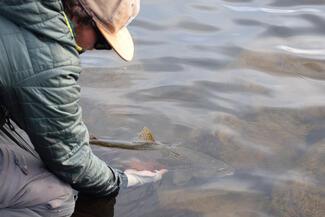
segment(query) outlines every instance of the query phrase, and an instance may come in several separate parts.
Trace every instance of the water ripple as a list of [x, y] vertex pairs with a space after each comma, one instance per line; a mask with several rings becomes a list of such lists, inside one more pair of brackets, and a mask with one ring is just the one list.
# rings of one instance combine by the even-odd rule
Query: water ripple
[[260, 12], [274, 14], [295, 14], [299, 13], [299, 14], [303, 13], [322, 14], [323, 12], [323, 11], [318, 9], [312, 8], [303, 8], [289, 9], [271, 8], [255, 7], [241, 6], [225, 5], [223, 6], [231, 10], [241, 12]]

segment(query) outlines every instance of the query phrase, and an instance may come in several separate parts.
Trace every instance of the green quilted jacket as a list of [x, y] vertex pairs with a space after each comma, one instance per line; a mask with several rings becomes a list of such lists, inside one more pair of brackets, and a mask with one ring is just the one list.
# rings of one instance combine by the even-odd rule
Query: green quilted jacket
[[61, 0], [1, 0], [0, 5], [0, 103], [9, 111], [12, 118], [29, 136], [36, 150], [47, 167], [61, 179], [71, 184], [72, 187], [84, 193], [99, 196], [108, 196], [112, 193], [117, 191], [121, 185], [126, 185], [127, 180], [125, 174], [109, 167], [92, 153], [89, 144], [89, 135], [86, 127], [82, 120], [81, 108], [79, 104], [80, 96], [80, 88], [77, 81], [81, 71], [78, 54], [73, 37], [68, 28], [65, 21]]

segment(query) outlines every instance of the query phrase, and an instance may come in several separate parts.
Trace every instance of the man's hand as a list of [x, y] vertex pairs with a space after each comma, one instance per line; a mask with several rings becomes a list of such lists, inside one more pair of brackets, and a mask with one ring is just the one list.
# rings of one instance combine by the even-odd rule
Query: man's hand
[[128, 169], [124, 171], [128, 179], [128, 185], [127, 187], [139, 186], [148, 183], [150, 183], [159, 181], [162, 177], [162, 175], [166, 173], [167, 171], [166, 169], [156, 170], [154, 172], [147, 170], [142, 170], [140, 171], [132, 169]]

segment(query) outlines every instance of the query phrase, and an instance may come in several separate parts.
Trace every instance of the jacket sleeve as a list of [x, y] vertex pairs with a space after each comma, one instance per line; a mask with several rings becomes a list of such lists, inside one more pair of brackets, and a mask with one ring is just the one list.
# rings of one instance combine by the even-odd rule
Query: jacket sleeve
[[84, 193], [99, 196], [108, 196], [112, 193], [117, 191], [121, 185], [127, 185], [127, 179], [124, 173], [109, 167], [92, 153], [89, 144], [89, 137], [87, 129], [82, 120], [82, 112], [79, 104], [80, 94], [80, 88], [77, 82], [79, 74], [73, 72], [78, 71], [77, 66], [63, 66], [58, 68], [53, 69], [37, 74], [26, 80], [19, 82], [13, 89], [13, 95], [17, 102], [18, 109], [16, 114], [12, 114], [18, 119], [23, 121], [20, 124], [27, 133], [36, 149], [43, 161], [50, 170], [59, 177], [70, 184], [76, 189]]

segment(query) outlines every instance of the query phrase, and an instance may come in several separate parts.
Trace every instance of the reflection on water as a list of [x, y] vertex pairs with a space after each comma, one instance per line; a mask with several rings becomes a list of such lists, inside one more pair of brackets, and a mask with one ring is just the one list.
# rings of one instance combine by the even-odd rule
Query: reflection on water
[[[95, 152], [109, 164], [122, 169], [139, 160], [145, 162], [153, 168], [167, 167], [169, 171], [161, 182], [121, 192], [113, 203], [99, 206], [97, 202], [87, 203], [76, 216], [111, 216], [113, 211], [115, 217], [160, 216], [215, 217], [219, 216], [264, 217], [276, 216], [289, 217], [325, 217], [325, 81], [325, 39], [325, 3], [321, 0], [205, 0], [153, 1], [143, 0], [141, 15], [130, 27], [136, 42], [135, 61], [123, 64], [114, 54], [98, 51], [84, 54], [81, 59], [85, 69], [81, 79], [84, 118], [91, 132], [99, 136], [130, 140], [145, 126], [149, 127], [161, 143], [173, 145], [190, 161], [179, 161], [158, 151], [131, 151], [94, 148]], [[107, 210], [91, 214], [86, 211]], [[221, 172], [219, 168], [224, 168], [232, 173]]]

